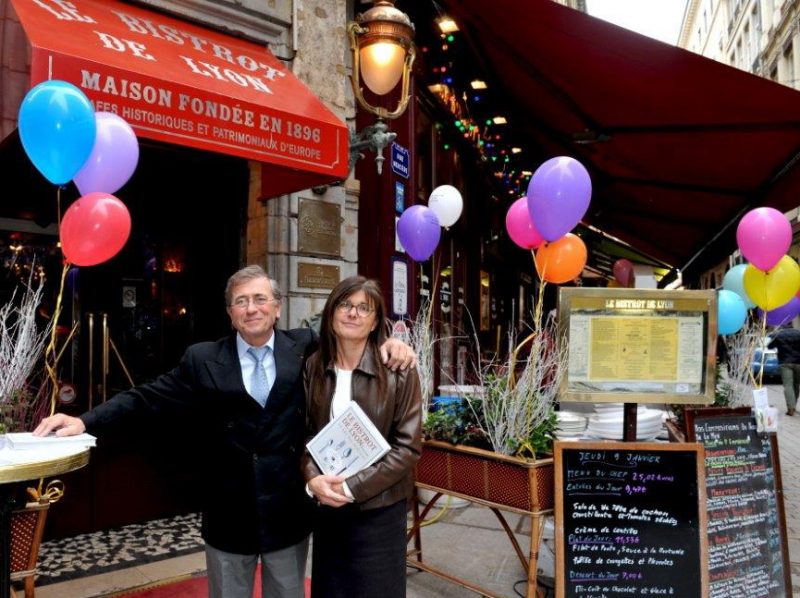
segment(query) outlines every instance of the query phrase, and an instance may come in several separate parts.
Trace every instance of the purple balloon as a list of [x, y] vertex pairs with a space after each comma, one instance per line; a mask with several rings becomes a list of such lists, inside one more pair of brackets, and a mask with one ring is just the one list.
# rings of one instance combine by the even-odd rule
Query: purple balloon
[[418, 262], [427, 260], [434, 252], [439, 242], [441, 231], [439, 219], [431, 209], [422, 205], [413, 205], [404, 211], [397, 223], [397, 234], [402, 245], [411, 258]]
[[139, 147], [137, 138], [129, 124], [119, 116], [108, 112], [95, 112], [96, 136], [90, 156], [73, 179], [82, 196], [92, 192], [114, 193], [130, 179], [137, 165], [139, 156]]
[[783, 213], [775, 209], [766, 207], [759, 207], [748, 212], [739, 223], [736, 234], [738, 247], [746, 259], [757, 268], [765, 272], [773, 268], [788, 251], [792, 241], [792, 229], [791, 225]]
[[[779, 326], [791, 322], [800, 312], [800, 298], [794, 296], [788, 303], [773, 309], [766, 312], [766, 323], [771, 326]], [[757, 311], [759, 319], [763, 318], [763, 311], [759, 308]]]
[[570, 157], [563, 156], [549, 159], [537, 169], [530, 182], [527, 190], [528, 206], [531, 218], [543, 238], [548, 241], [555, 241], [574, 228], [587, 211], [591, 197], [591, 181], [588, 173], [581, 163]]

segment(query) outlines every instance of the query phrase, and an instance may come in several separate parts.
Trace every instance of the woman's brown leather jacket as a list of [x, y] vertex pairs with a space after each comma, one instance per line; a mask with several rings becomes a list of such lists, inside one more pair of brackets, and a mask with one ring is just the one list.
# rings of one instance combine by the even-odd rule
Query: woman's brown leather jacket
[[[364, 411], [391, 446], [391, 450], [373, 465], [348, 478], [346, 482], [359, 508], [363, 510], [391, 505], [412, 495], [414, 486], [413, 469], [421, 450], [421, 398], [418, 374], [413, 370], [393, 372], [386, 369], [386, 391], [379, 397], [377, 369], [384, 366], [376, 361], [368, 346], [352, 376], [352, 398]], [[316, 367], [321, 355], [318, 351], [307, 360], [304, 378], [307, 401], [308, 440], [317, 434], [330, 420], [331, 403], [336, 385], [336, 375], [332, 362], [324, 370], [324, 381], [310, 381], [310, 372], [321, 371]], [[306, 481], [322, 473], [306, 450], [302, 464]]]

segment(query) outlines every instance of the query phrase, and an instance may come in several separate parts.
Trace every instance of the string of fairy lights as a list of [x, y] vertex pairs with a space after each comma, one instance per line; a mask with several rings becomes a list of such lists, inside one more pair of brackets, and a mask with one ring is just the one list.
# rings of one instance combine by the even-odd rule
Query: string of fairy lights
[[421, 44], [422, 62], [430, 91], [449, 114], [450, 119], [435, 124], [439, 136], [441, 149], [447, 151], [455, 148], [456, 138], [471, 145], [479, 159], [490, 168], [502, 193], [512, 199], [524, 194], [533, 172], [523, 163], [524, 149], [513, 143], [513, 126], [502, 112], [494, 109], [498, 102], [488, 83], [468, 67], [474, 63], [464, 45], [457, 23], [446, 17], [441, 17], [435, 21], [438, 32], [434, 32], [435, 41]]

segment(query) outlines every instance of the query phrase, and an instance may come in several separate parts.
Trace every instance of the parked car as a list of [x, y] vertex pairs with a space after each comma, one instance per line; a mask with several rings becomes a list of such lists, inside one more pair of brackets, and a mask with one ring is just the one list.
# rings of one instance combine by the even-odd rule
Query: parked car
[[755, 348], [751, 365], [751, 369], [754, 376], [758, 376], [762, 366], [762, 353], [763, 355], [763, 372], [764, 378], [776, 378], [780, 377], [780, 371], [777, 352], [776, 348], [766, 348], [770, 340], [769, 337], [764, 337], [761, 345]]

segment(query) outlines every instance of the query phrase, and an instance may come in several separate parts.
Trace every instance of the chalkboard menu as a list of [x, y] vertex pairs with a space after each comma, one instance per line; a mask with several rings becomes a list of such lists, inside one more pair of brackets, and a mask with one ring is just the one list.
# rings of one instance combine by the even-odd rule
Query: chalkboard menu
[[703, 463], [703, 446], [697, 443], [681, 444], [604, 442], [590, 443], [556, 442], [555, 447], [556, 500], [557, 598], [613, 598], [619, 596], [665, 596], [685, 598], [702, 596], [707, 587]]
[[776, 477], [770, 436], [758, 434], [755, 419], [748, 409], [742, 410], [705, 414], [696, 411], [687, 416], [689, 437], [705, 445], [709, 570], [709, 598], [752, 597], [784, 598], [791, 595], [791, 583], [787, 581], [789, 568], [785, 543], [785, 524], [781, 492], [776, 492]]

